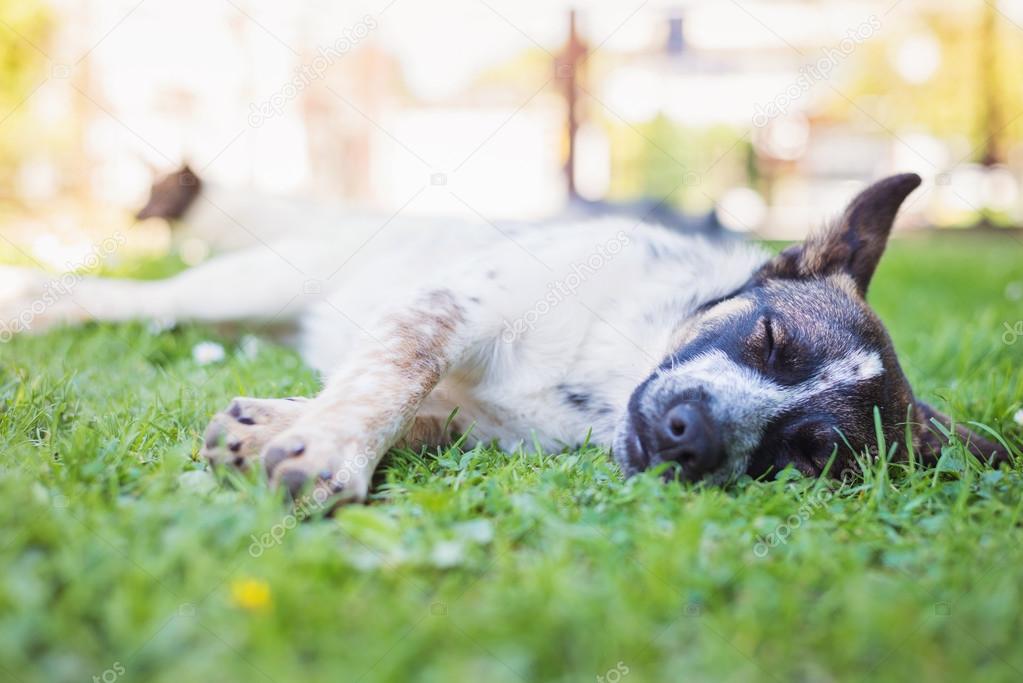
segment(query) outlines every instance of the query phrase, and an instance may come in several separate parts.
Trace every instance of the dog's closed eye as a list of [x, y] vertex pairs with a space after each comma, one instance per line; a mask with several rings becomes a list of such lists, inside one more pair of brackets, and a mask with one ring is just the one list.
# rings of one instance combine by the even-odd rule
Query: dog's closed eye
[[769, 317], [765, 317], [763, 321], [764, 333], [764, 363], [767, 368], [773, 368], [776, 363], [778, 355], [778, 347], [775, 337], [774, 325]]
[[768, 370], [776, 369], [780, 358], [782, 347], [782, 339], [777, 324], [769, 317], [765, 316], [758, 321], [753, 333], [748, 342], [748, 352], [755, 366]]

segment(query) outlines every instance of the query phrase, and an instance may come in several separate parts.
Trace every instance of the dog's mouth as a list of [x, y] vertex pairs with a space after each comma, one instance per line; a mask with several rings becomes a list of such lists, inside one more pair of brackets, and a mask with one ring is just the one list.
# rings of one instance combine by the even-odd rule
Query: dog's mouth
[[642, 463], [644, 459], [644, 454], [638, 436], [632, 428], [630, 419], [627, 415], [623, 423], [619, 426], [612, 448], [612, 455], [625, 477], [628, 478], [644, 470]]

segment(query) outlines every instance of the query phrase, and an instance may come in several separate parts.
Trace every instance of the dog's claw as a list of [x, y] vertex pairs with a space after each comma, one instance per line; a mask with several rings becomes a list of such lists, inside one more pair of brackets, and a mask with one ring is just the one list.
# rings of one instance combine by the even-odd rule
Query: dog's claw
[[218, 447], [225, 434], [225, 430], [222, 425], [215, 421], [209, 424], [204, 434], [204, 445], [206, 450], [210, 451]]
[[302, 493], [307, 483], [308, 479], [305, 474], [297, 470], [289, 470], [282, 473], [278, 481], [280, 486], [284, 487], [292, 500], [298, 499]]
[[285, 460], [299, 456], [305, 451], [305, 446], [301, 441], [293, 440], [288, 443], [281, 445], [275, 445], [269, 448], [264, 455], [264, 464], [267, 474], [271, 476], [278, 465]]

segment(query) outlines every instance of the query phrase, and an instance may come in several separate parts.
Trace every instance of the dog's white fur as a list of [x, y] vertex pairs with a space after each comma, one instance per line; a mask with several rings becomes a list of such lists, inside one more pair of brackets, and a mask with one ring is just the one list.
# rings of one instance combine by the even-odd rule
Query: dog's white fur
[[[33, 320], [33, 330], [64, 322], [138, 319], [296, 323], [299, 331], [296, 342], [304, 358], [326, 378], [324, 391], [298, 411], [290, 410], [269, 429], [263, 456], [276, 448], [274, 480], [287, 480], [287, 473], [342, 481], [346, 497], [364, 498], [378, 459], [406, 433], [434, 434], [457, 408], [451, 429], [469, 433], [471, 441], [494, 441], [509, 450], [525, 440], [556, 450], [589, 437], [595, 443], [610, 446], [631, 392], [665, 358], [679, 332], [676, 328], [696, 307], [738, 288], [767, 257], [757, 246], [739, 242], [720, 243], [622, 219], [537, 226], [496, 225], [485, 222], [355, 218], [337, 226], [270, 242], [281, 214], [245, 214], [248, 225], [260, 225], [254, 247], [221, 256], [166, 280], [148, 282], [87, 278]], [[45, 278], [24, 270], [7, 268], [0, 275], [20, 284], [0, 305], [0, 320], [11, 320], [34, 301]], [[219, 230], [254, 230], [227, 214], [234, 206], [225, 206]]]

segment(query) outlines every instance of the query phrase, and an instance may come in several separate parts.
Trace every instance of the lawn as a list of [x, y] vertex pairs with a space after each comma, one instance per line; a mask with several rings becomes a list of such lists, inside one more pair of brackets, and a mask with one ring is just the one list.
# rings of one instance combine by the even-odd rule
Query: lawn
[[[811, 481], [786, 472], [772, 482], [742, 481], [724, 490], [665, 484], [649, 474], [625, 482], [600, 448], [557, 454], [476, 449], [428, 453], [395, 452], [382, 470], [370, 504], [299, 522], [257, 476], [220, 485], [195, 458], [208, 417], [236, 395], [289, 395], [314, 392], [317, 380], [292, 352], [265, 342], [257, 348], [195, 325], [156, 333], [142, 323], [57, 331], [0, 345], [0, 679], [15, 681], [481, 681], [951, 681], [1023, 680], [1023, 463], [1001, 471], [980, 470], [950, 448], [937, 469], [876, 465], [848, 484]], [[1023, 339], [1006, 333], [1023, 317], [1023, 245], [1011, 239], [953, 237], [893, 244], [872, 286], [871, 299], [889, 327], [917, 394], [941, 408], [1003, 430], [1018, 443], [1023, 433], [1013, 416], [1023, 407]], [[194, 344], [211, 338], [227, 346], [225, 361], [199, 367], [191, 357]]]

